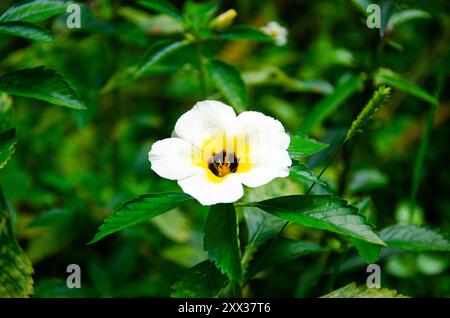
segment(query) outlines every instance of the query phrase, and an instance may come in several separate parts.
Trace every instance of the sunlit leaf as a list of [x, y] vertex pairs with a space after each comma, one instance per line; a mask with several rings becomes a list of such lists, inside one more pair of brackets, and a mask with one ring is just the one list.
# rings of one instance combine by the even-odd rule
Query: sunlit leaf
[[13, 95], [37, 99], [42, 100], [57, 105], [77, 109], [86, 109], [78, 94], [68, 81], [63, 76], [56, 72], [43, 66], [34, 68], [18, 70], [4, 75], [0, 78], [0, 90]]
[[447, 237], [435, 230], [426, 227], [422, 227], [412, 224], [399, 224], [383, 229], [381, 232], [381, 237], [389, 247], [394, 248], [419, 252], [427, 251], [450, 252], [450, 242]]
[[374, 80], [376, 85], [386, 84], [395, 88], [403, 91], [414, 96], [423, 100], [431, 104], [436, 104], [438, 103], [437, 99], [420, 87], [411, 82], [404, 78], [400, 75], [392, 71], [387, 69], [381, 68], [374, 75]]
[[94, 238], [89, 244], [95, 243], [106, 236], [131, 226], [147, 221], [156, 216], [171, 210], [193, 198], [188, 195], [183, 193], [168, 192], [166, 193], [160, 193], [143, 195], [133, 200], [125, 202], [117, 209], [112, 212], [112, 215], [105, 219], [104, 224], [100, 226], [99, 231]]
[[381, 248], [379, 245], [377, 245], [364, 241], [358, 239], [352, 238], [351, 240], [358, 252], [358, 253], [364, 261], [368, 264], [372, 264], [376, 263], [380, 256]]
[[184, 21], [183, 20], [181, 13], [173, 4], [168, 1], [164, 0], [139, 0], [138, 3], [143, 6], [150, 9], [155, 11], [161, 13], [168, 15], [180, 22]]
[[232, 66], [218, 60], [212, 60], [207, 63], [207, 69], [210, 75], [215, 86], [222, 94], [226, 99], [236, 110], [241, 111], [247, 108], [248, 105], [247, 96], [245, 85], [240, 74], [238, 70]]
[[322, 298], [409, 298], [400, 294], [395, 290], [384, 288], [369, 288], [365, 285], [357, 286], [354, 282], [321, 297]]
[[22, 22], [5, 22], [0, 24], [0, 34], [4, 34], [14, 36], [25, 38], [34, 41], [41, 41], [51, 43], [55, 40], [54, 39], [51, 33], [45, 29], [39, 26], [36, 26], [30, 23]]
[[237, 26], [233, 26], [223, 30], [217, 36], [222, 39], [231, 40], [248, 40], [260, 42], [273, 42], [273, 38], [259, 30], [245, 25], [239, 25]]
[[314, 139], [309, 137], [305, 134], [298, 132], [294, 134], [291, 134], [291, 138], [288, 150], [290, 157], [295, 160], [300, 160], [304, 158], [308, 157], [322, 150], [329, 145], [319, 142]]
[[204, 247], [208, 254], [208, 258], [215, 263], [217, 267], [221, 269], [229, 278], [239, 282], [241, 279], [242, 274], [238, 235], [238, 230], [236, 216], [236, 212], [232, 204], [216, 204], [211, 207], [205, 224]]
[[298, 224], [319, 229], [325, 230], [352, 237], [376, 244], [385, 245], [378, 235], [367, 222], [366, 218], [362, 215], [358, 213], [358, 208], [347, 204], [347, 202], [337, 197], [325, 195], [291, 195], [270, 199], [250, 204], [283, 219]]
[[65, 12], [69, 2], [64, 0], [29, 0], [27, 1], [22, 1], [13, 5], [6, 11], [0, 16], [0, 22], [13, 21], [19, 21], [33, 23], [38, 23], [43, 21], [51, 17]]
[[290, 172], [289, 176], [294, 179], [301, 181], [304, 181], [316, 183], [326, 186], [326, 183], [314, 176], [312, 172], [306, 165], [302, 163], [297, 163], [299, 164], [293, 164], [290, 168]]
[[17, 141], [16, 138], [16, 134], [15, 129], [10, 129], [0, 134], [0, 169], [1, 169], [6, 166], [7, 162], [9, 161], [15, 149], [15, 145]]

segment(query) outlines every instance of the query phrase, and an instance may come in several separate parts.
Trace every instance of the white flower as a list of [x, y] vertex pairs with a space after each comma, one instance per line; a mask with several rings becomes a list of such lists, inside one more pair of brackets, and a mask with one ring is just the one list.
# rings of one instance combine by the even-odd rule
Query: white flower
[[283, 27], [275, 21], [271, 21], [265, 26], [260, 29], [266, 34], [270, 36], [274, 39], [276, 45], [278, 46], [282, 46], [286, 44], [287, 43], [287, 39], [288, 31], [285, 27]]
[[218, 203], [229, 203], [239, 200], [243, 195], [243, 184], [249, 187], [257, 187], [265, 184], [278, 177], [288, 177], [291, 161], [287, 149], [291, 139], [279, 121], [258, 112], [250, 111], [243, 112], [237, 116], [232, 107], [218, 101], [207, 100], [199, 102], [190, 110], [181, 116], [176, 123], [172, 138], [163, 139], [154, 143], [149, 153], [151, 168], [161, 177], [177, 181], [184, 192], [194, 197], [203, 205], [210, 205]]

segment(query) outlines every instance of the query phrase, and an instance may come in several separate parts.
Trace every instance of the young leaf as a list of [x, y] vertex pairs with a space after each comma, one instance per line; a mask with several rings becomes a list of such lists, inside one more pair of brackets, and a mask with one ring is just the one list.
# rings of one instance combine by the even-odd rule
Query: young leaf
[[29, 260], [14, 238], [10, 236], [4, 231], [0, 231], [0, 298], [10, 297], [13, 298], [22, 298], [27, 297], [33, 292], [33, 281], [31, 276], [33, 273], [33, 269]]
[[172, 287], [172, 292], [171, 297], [180, 298], [205, 298], [216, 297], [225, 286], [228, 278], [220, 272], [212, 262], [206, 260], [196, 265], [192, 268], [186, 271], [175, 283]]
[[215, 86], [222, 94], [226, 99], [236, 110], [241, 111], [247, 108], [248, 101], [247, 100], [247, 95], [245, 85], [238, 70], [232, 66], [218, 60], [211, 60], [207, 65], [207, 69], [210, 75]]
[[284, 196], [254, 203], [250, 206], [254, 206], [283, 219], [294, 223], [319, 229], [325, 230], [352, 237], [376, 244], [385, 245], [378, 235], [367, 222], [366, 218], [358, 213], [358, 208], [348, 205], [347, 202], [337, 197], [325, 195], [292, 195], [290, 196]]
[[362, 81], [360, 77], [350, 74], [342, 79], [342, 81], [338, 84], [333, 92], [318, 103], [305, 119], [301, 129], [302, 132], [307, 133], [320, 124], [327, 118], [337, 110], [339, 106], [343, 104], [346, 100], [358, 90], [362, 87]]
[[217, 11], [219, 6], [216, 1], [196, 2], [189, 0], [185, 2], [183, 9], [183, 14], [184, 20], [188, 30], [194, 31], [194, 33], [198, 33], [203, 31], [207, 26], [208, 23], [212, 18]]
[[450, 252], [450, 242], [448, 238], [437, 231], [432, 229], [411, 224], [399, 224], [383, 229], [380, 234], [382, 238], [390, 248], [394, 248], [418, 252], [428, 251], [445, 252]]
[[320, 184], [326, 187], [326, 183], [315, 177], [311, 170], [304, 164], [302, 163], [297, 163], [299, 164], [295, 164], [290, 167], [290, 174], [289, 176], [294, 179], [302, 181], [306, 181]]
[[431, 14], [425, 11], [417, 9], [406, 9], [401, 11], [400, 11], [393, 14], [392, 15], [389, 21], [390, 24], [394, 27], [398, 26], [407, 22], [422, 19], [429, 19], [431, 18]]
[[298, 132], [292, 135], [291, 134], [291, 139], [288, 150], [291, 159], [299, 161], [316, 153], [329, 146], [328, 145], [317, 141], [309, 137], [305, 134]]
[[161, 193], [143, 195], [133, 200], [125, 202], [117, 209], [112, 212], [112, 215], [104, 220], [104, 224], [100, 226], [99, 231], [94, 238], [89, 244], [95, 243], [106, 236], [128, 227], [147, 221], [165, 212], [169, 211], [186, 202], [192, 199], [192, 197], [183, 193], [171, 192]]
[[362, 259], [368, 264], [372, 264], [376, 263], [380, 256], [381, 248], [379, 245], [377, 245], [363, 241], [358, 239], [352, 238], [351, 241], [354, 245]]
[[404, 78], [400, 75], [392, 71], [387, 69], [381, 68], [374, 75], [374, 80], [376, 85], [386, 84], [395, 88], [401, 90], [427, 102], [431, 104], [436, 104], [438, 103], [437, 99], [420, 87], [410, 82]]
[[240, 282], [242, 274], [240, 255], [238, 236], [238, 230], [236, 216], [236, 212], [232, 204], [219, 204], [211, 206], [205, 225], [204, 244], [204, 248], [208, 253], [209, 259], [215, 263], [218, 268], [222, 270], [230, 279]]
[[239, 25], [237, 26], [233, 26], [223, 30], [217, 35], [219, 39], [232, 40], [247, 40], [261, 42], [273, 42], [273, 38], [259, 30], [245, 25]]
[[379, 29], [380, 37], [383, 38], [391, 16], [394, 10], [394, 4], [395, 4], [393, 0], [382, 0], [379, 2], [381, 7], [380, 13], [381, 19], [381, 24]]
[[138, 3], [143, 6], [147, 8], [166, 15], [170, 16], [176, 20], [180, 22], [183, 22], [183, 18], [179, 10], [172, 4], [168, 1], [164, 0], [139, 0]]
[[382, 106], [387, 102], [390, 96], [390, 88], [388, 87], [380, 86], [374, 93], [369, 101], [364, 107], [357, 117], [353, 122], [349, 130], [346, 135], [345, 141], [346, 141], [352, 138], [364, 127], [368, 120], [370, 120], [374, 113]]
[[43, 66], [30, 69], [24, 69], [8, 73], [0, 77], [0, 90], [13, 95], [32, 98], [45, 101], [57, 105], [77, 109], [86, 109], [78, 94], [68, 81], [63, 76], [56, 72]]
[[0, 22], [18, 21], [25, 22], [34, 23], [38, 23], [43, 21], [51, 17], [65, 12], [68, 2], [64, 0], [29, 0], [17, 3], [12, 6], [0, 16]]
[[4, 23], [0, 23], [0, 33], [8, 35], [20, 37], [35, 41], [41, 41], [49, 43], [53, 43], [54, 39], [51, 33], [45, 29], [41, 27], [28, 23], [24, 22], [6, 22]]
[[10, 129], [0, 134], [0, 169], [1, 169], [6, 166], [7, 163], [11, 157], [14, 152], [15, 148], [14, 147], [16, 143], [17, 142], [16, 137], [15, 129]]
[[323, 251], [321, 247], [315, 243], [305, 241], [282, 238], [275, 238], [274, 243], [270, 242], [258, 251], [251, 262], [246, 276], [250, 278], [263, 270], [295, 259], [304, 256], [315, 253], [319, 253]]
[[144, 75], [151, 72], [154, 67], [162, 60], [171, 54], [190, 43], [187, 41], [162, 40], [155, 43], [148, 49], [141, 61], [135, 72], [133, 77], [135, 79]]
[[408, 297], [400, 294], [395, 290], [384, 288], [378, 289], [380, 288], [369, 288], [365, 285], [357, 286], [354, 282], [321, 297], [322, 298], [408, 298]]

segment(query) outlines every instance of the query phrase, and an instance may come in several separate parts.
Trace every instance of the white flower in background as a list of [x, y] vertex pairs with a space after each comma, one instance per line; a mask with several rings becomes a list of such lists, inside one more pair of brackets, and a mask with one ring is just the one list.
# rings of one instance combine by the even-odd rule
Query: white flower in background
[[176, 123], [172, 138], [163, 139], [154, 143], [149, 153], [151, 168], [161, 177], [177, 181], [184, 192], [194, 197], [203, 205], [210, 205], [218, 203], [229, 203], [239, 200], [243, 195], [243, 184], [249, 187], [257, 187], [265, 184], [278, 177], [288, 177], [291, 161], [287, 149], [291, 140], [283, 126], [278, 120], [254, 111], [246, 111], [236, 116], [233, 108], [220, 101], [199, 101], [193, 108], [181, 116]]
[[271, 21], [265, 26], [260, 29], [266, 34], [274, 38], [275, 44], [278, 46], [282, 46], [286, 44], [287, 43], [287, 39], [288, 31], [285, 27], [283, 27], [275, 21]]

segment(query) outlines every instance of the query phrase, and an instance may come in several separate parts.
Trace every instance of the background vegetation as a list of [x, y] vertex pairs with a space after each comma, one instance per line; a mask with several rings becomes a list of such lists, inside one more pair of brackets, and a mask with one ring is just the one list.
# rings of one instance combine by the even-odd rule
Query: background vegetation
[[[2, 190], [0, 250], [0, 296], [64, 297], [205, 296], [237, 294], [214, 286], [224, 276], [206, 263], [195, 269], [206, 274], [212, 285], [206, 289], [190, 269], [208, 258], [202, 244], [208, 208], [191, 201], [146, 222], [124, 229], [88, 246], [105, 218], [123, 202], [149, 192], [180, 191], [176, 182], [162, 179], [152, 172], [146, 155], [154, 141], [170, 136], [176, 119], [198, 101], [208, 97], [225, 101], [239, 110], [258, 110], [279, 119], [291, 133], [304, 133], [329, 146], [310, 157], [302, 160], [316, 176], [327, 167], [311, 194], [336, 194], [358, 207], [385, 239], [387, 227], [403, 223], [402, 236], [380, 249], [341, 235], [295, 224], [286, 226], [275, 250], [271, 245], [283, 223], [254, 207], [237, 208], [244, 265], [251, 264], [252, 278], [242, 288], [242, 296], [267, 297], [318, 297], [353, 282], [365, 285], [367, 262], [381, 264], [382, 286], [412, 297], [450, 297], [450, 244], [445, 233], [450, 233], [449, 104], [448, 86], [444, 85], [449, 69], [450, 18], [448, 1], [383, 1], [382, 30], [366, 27], [366, 1], [255, 1], [224, 1], [198, 6], [179, 1], [171, 1], [178, 11], [161, 10], [145, 1], [94, 0], [83, 4], [81, 29], [66, 28], [65, 5], [48, 16], [8, 22], [0, 17], [0, 93], [0, 161], [4, 166], [0, 172]], [[390, 100], [365, 124], [364, 132], [343, 145], [330, 166], [325, 166], [341, 144], [352, 122], [381, 84], [392, 87]], [[258, 29], [273, 19], [289, 30], [287, 46], [275, 46], [265, 35], [249, 29], [211, 29], [210, 19], [231, 8], [238, 12], [232, 25], [246, 25]], [[245, 193], [245, 201], [256, 201], [282, 195], [306, 193], [313, 179], [293, 176]], [[82, 289], [66, 289], [67, 265], [80, 264], [82, 271]], [[50, 90], [61, 90], [63, 97], [53, 99], [30, 93], [41, 84]], [[48, 68], [18, 75], [10, 72], [44, 65]], [[268, 246], [273, 249], [262, 263], [252, 263]], [[17, 1], [1, 1], [0, 12], [4, 12]], [[17, 140], [11, 160], [1, 157], [13, 148], [13, 140]], [[11, 29], [13, 23], [33, 34], [24, 38], [24, 30]], [[255, 226], [265, 233], [255, 240]], [[63, 75], [73, 88], [48, 69]], [[184, 12], [181, 23], [176, 12]]]

